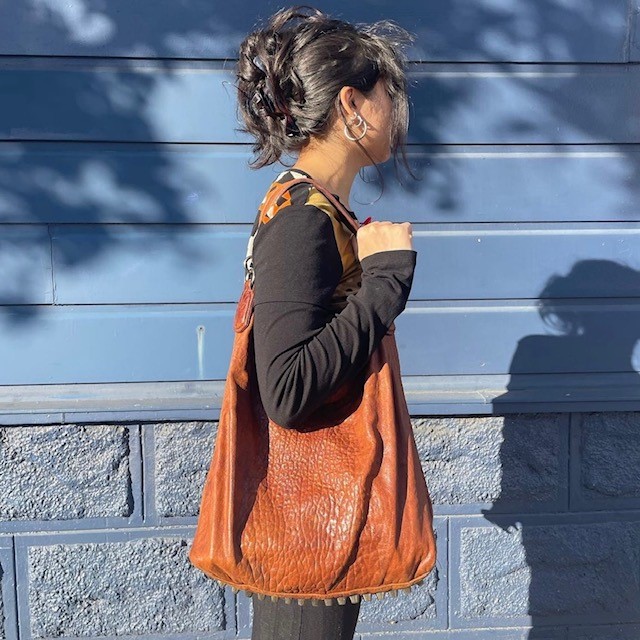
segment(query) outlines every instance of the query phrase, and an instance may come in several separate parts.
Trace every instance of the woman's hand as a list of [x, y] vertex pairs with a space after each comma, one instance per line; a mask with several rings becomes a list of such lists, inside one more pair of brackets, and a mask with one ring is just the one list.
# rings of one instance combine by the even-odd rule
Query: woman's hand
[[410, 222], [394, 223], [387, 221], [373, 221], [359, 226], [356, 236], [358, 259], [361, 260], [370, 255], [382, 251], [402, 249], [413, 249], [412, 240], [412, 226]]

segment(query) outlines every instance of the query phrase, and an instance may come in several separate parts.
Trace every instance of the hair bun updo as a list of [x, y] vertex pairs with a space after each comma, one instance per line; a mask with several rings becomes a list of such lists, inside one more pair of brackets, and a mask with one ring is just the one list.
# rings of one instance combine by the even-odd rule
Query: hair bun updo
[[394, 151], [401, 147], [404, 156], [404, 143], [408, 127], [408, 99], [402, 46], [413, 42], [413, 36], [390, 21], [384, 20], [368, 25], [351, 25], [306, 4], [280, 10], [272, 15], [265, 26], [248, 34], [241, 43], [236, 71], [238, 105], [242, 127], [238, 130], [250, 134], [255, 140], [253, 151], [258, 157], [249, 164], [255, 169], [277, 162], [284, 153], [299, 151], [310, 136], [322, 134], [341, 113], [339, 93], [343, 86], [352, 86], [367, 95], [381, 77], [385, 78], [393, 101], [392, 144]]

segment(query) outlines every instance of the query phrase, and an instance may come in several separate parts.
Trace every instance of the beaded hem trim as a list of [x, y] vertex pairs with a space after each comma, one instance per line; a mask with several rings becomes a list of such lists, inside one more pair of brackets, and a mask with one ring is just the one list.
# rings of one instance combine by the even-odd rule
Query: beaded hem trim
[[[233, 594], [242, 591], [249, 597], [256, 596], [260, 601], [269, 598], [274, 602], [280, 600], [284, 600], [286, 604], [289, 604], [296, 599], [298, 605], [302, 606], [306, 601], [310, 601], [312, 606], [319, 606], [323, 604], [326, 606], [331, 606], [335, 604], [341, 605], [345, 605], [348, 599], [353, 603], [357, 603], [362, 600], [371, 602], [373, 595], [379, 600], [383, 600], [385, 596], [390, 597], [398, 597], [399, 592], [411, 593], [411, 588], [423, 584], [425, 576], [409, 586], [382, 591], [359, 594], [354, 594], [349, 596], [325, 598], [300, 598], [272, 595], [256, 592], [246, 589], [241, 589], [231, 584]], [[229, 584], [217, 579], [213, 579], [222, 587], [226, 587]]]

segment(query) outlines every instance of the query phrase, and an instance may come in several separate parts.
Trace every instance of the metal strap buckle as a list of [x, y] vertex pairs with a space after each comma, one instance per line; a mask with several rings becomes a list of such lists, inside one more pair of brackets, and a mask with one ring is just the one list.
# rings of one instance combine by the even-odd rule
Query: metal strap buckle
[[255, 274], [254, 273], [254, 268], [252, 260], [252, 256], [248, 256], [244, 261], [245, 275], [244, 280], [250, 280], [253, 287]]

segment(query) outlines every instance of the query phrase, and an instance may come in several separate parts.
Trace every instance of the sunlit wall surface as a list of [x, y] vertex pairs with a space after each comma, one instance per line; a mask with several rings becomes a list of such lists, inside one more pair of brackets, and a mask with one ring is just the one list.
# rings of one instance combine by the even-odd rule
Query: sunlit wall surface
[[[391, 18], [418, 36], [409, 53], [411, 112], [409, 158], [418, 180], [384, 166], [384, 193], [374, 170], [355, 182], [351, 203], [359, 217], [412, 222], [418, 258], [411, 299], [396, 323], [404, 386], [434, 507], [440, 554], [430, 581], [402, 598], [363, 603], [357, 632], [362, 639], [382, 634], [395, 638], [630, 640], [640, 637], [640, 470], [640, 51], [638, 0], [442, 0], [402, 2], [367, 0], [359, 3], [317, 2], [315, 6], [356, 23]], [[233, 336], [231, 321], [243, 281], [243, 260], [249, 231], [265, 189], [283, 166], [250, 171], [250, 140], [237, 131], [233, 69], [240, 39], [281, 5], [274, 2], [223, 3], [201, 0], [20, 0], [0, 4], [0, 384], [0, 614], [5, 638], [107, 637], [176, 638], [249, 638], [252, 601], [220, 589], [189, 566], [186, 557], [210, 456]]]

